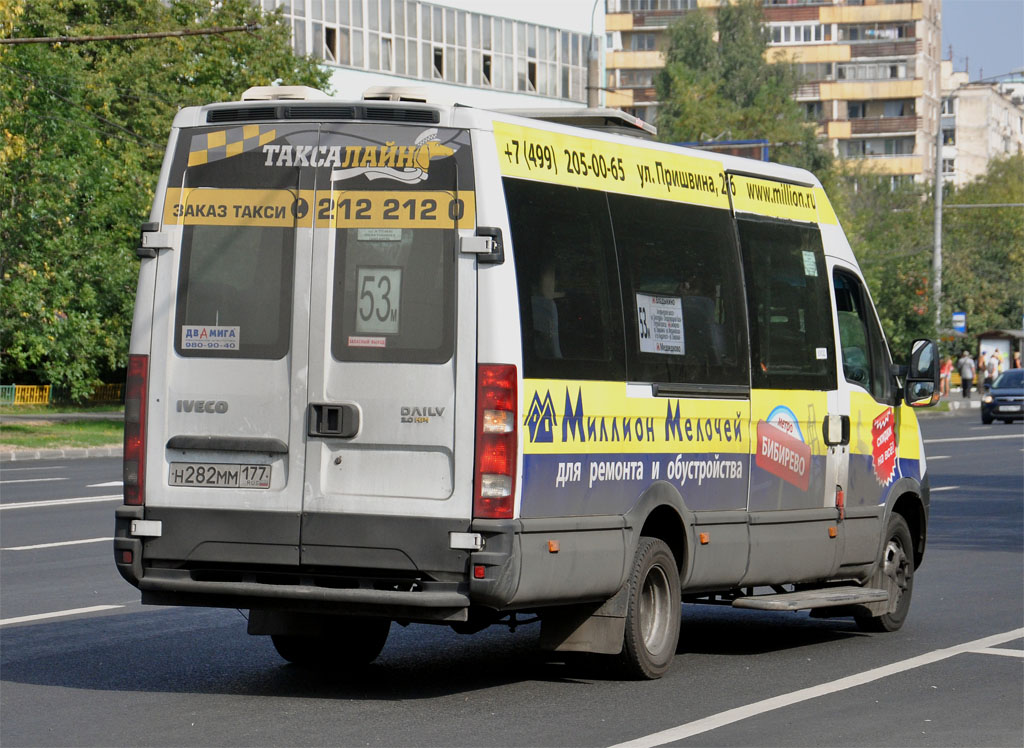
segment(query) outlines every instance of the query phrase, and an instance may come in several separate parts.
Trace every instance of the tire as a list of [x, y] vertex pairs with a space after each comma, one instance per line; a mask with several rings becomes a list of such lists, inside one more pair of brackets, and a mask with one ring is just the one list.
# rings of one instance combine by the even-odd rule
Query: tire
[[906, 520], [900, 514], [892, 513], [887, 526], [886, 539], [877, 568], [866, 586], [885, 589], [889, 592], [889, 605], [886, 613], [874, 616], [856, 616], [855, 621], [861, 630], [873, 632], [892, 632], [901, 628], [909, 611], [912, 596], [914, 567], [913, 542]]
[[981, 418], [983, 424], [991, 424], [993, 421], [993, 415], [983, 412], [982, 411]]
[[385, 645], [390, 627], [390, 620], [385, 618], [339, 618], [337, 628], [328, 635], [301, 635], [275, 634], [271, 636], [274, 647], [281, 657], [291, 663], [306, 667], [329, 668], [351, 668], [366, 665], [376, 659]]
[[681, 613], [681, 596], [678, 569], [675, 558], [665, 542], [657, 538], [642, 537], [635, 554], [632, 571], [628, 581], [628, 594], [623, 649], [619, 656], [621, 666], [626, 676], [635, 679], [658, 679], [667, 671], [674, 658], [679, 636]]

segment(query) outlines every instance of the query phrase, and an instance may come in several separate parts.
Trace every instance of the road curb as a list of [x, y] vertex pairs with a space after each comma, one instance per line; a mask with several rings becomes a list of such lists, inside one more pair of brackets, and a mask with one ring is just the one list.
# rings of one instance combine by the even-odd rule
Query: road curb
[[37, 450], [23, 449], [0, 451], [0, 463], [50, 459], [79, 459], [101, 457], [122, 457], [123, 450], [121, 446], [111, 447], [72, 448], [58, 449], [41, 449]]

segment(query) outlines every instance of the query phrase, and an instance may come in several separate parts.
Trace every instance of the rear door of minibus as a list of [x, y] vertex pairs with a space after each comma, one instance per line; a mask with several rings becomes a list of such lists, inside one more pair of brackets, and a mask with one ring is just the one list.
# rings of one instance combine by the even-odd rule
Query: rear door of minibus
[[292, 162], [285, 166], [269, 166], [268, 151], [317, 146], [318, 126], [298, 123], [245, 124], [240, 109], [208, 109], [208, 121], [229, 121], [180, 131], [163, 204], [162, 224], [173, 250], [159, 253], [150, 361], [146, 517], [162, 522], [160, 536], [148, 539], [145, 555], [149, 565], [211, 570], [233, 564], [287, 567], [297, 565], [303, 482], [306, 348], [311, 247], [311, 223], [303, 196], [313, 185], [313, 171]]
[[469, 133], [430, 125], [431, 110], [381, 109], [411, 121], [392, 124], [324, 123], [316, 153], [316, 191], [311, 206], [315, 229], [309, 321], [306, 472], [301, 528], [301, 562], [309, 566], [360, 569], [415, 576], [422, 570], [465, 572], [465, 552], [451, 549], [448, 533], [468, 531], [472, 505], [473, 399], [458, 399], [455, 393], [475, 391], [476, 282], [473, 256], [458, 253], [458, 232], [475, 226], [474, 189]]

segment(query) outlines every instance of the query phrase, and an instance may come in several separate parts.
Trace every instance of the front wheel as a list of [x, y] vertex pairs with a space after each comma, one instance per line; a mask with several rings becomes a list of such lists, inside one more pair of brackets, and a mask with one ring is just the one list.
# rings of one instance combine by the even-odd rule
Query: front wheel
[[390, 620], [385, 618], [338, 618], [338, 623], [329, 634], [311, 635], [273, 634], [271, 638], [275, 649], [282, 658], [296, 665], [323, 668], [350, 668], [369, 664], [380, 654], [386, 642], [390, 627]]
[[988, 413], [982, 412], [981, 419], [983, 424], [991, 424], [993, 421], [993, 416]]
[[858, 616], [854, 619], [861, 630], [876, 632], [890, 632], [898, 630], [903, 624], [910, 607], [913, 584], [914, 563], [912, 538], [906, 521], [900, 514], [892, 513], [887, 526], [886, 541], [878, 567], [866, 586], [888, 590], [889, 596], [888, 608], [885, 613], [875, 616]]
[[680, 586], [678, 570], [674, 556], [666, 543], [656, 538], [642, 537], [635, 554], [632, 572], [628, 581], [628, 596], [623, 649], [620, 655], [620, 660], [626, 675], [638, 679], [655, 679], [661, 677], [672, 663], [679, 637], [681, 612]]

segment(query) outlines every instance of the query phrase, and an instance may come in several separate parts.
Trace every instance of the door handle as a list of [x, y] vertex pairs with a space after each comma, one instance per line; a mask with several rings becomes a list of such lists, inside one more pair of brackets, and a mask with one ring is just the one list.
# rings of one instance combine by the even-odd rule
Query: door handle
[[313, 436], [343, 438], [351, 438], [358, 432], [360, 423], [358, 410], [355, 405], [347, 404], [310, 404], [308, 416], [308, 435]]
[[823, 424], [823, 434], [824, 442], [829, 446], [848, 445], [850, 441], [850, 417], [847, 415], [826, 415]]

